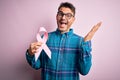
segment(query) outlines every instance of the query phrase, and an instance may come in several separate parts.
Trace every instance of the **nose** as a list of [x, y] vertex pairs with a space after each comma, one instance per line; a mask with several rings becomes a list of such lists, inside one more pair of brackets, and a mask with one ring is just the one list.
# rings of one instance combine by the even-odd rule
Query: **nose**
[[66, 16], [64, 15], [63, 14], [62, 19], [66, 19]]

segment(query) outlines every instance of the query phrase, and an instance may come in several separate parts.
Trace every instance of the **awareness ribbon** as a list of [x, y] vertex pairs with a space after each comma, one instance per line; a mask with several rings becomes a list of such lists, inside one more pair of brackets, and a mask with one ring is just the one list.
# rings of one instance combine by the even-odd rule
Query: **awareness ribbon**
[[[36, 62], [42, 50], [43, 49], [51, 60], [51, 52], [47, 45], [46, 46], [46, 42], [48, 38], [48, 34], [45, 28], [44, 27], [40, 27], [39, 32], [38, 31], [36, 38], [37, 36], [37, 41], [40, 42], [42, 42], [42, 44], [38, 50], [37, 54], [36, 52], [35, 55], [35, 60]], [[41, 33], [44, 32], [43, 38], [42, 39], [40, 33]]]

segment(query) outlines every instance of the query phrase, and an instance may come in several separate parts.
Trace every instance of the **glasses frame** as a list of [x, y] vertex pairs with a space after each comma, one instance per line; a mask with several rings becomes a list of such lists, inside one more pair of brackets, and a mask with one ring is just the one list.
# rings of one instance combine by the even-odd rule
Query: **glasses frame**
[[65, 15], [66, 20], [67, 19], [72, 19], [70, 18], [74, 17], [74, 15], [70, 13], [63, 13], [62, 11], [58, 11], [57, 14], [57, 16], [61, 18]]

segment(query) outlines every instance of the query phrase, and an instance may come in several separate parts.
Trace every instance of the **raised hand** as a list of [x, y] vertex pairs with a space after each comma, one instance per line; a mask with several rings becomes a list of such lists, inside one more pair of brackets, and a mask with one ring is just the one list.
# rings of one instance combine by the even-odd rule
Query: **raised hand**
[[101, 26], [102, 22], [100, 22], [95, 25], [93, 27], [88, 34], [84, 37], [84, 41], [88, 41], [91, 40], [95, 33], [99, 28]]

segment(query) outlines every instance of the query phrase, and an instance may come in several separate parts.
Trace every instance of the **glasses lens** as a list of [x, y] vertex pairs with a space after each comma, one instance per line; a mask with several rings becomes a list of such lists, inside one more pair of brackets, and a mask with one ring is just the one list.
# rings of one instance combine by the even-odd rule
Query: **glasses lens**
[[64, 14], [62, 12], [58, 12], [58, 16], [62, 17]]
[[66, 16], [69, 20], [72, 16], [72, 14], [71, 13], [67, 13]]
[[69, 19], [74, 16], [70, 13], [66, 13], [66, 14], [62, 12], [58, 12], [57, 14], [59, 15], [57, 16], [61, 18], [65, 15], [66, 18]]

